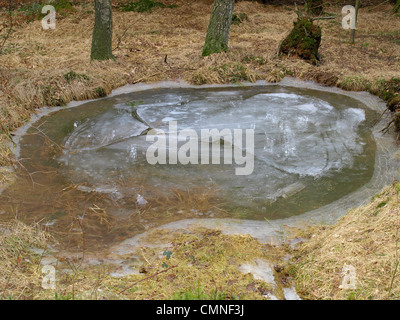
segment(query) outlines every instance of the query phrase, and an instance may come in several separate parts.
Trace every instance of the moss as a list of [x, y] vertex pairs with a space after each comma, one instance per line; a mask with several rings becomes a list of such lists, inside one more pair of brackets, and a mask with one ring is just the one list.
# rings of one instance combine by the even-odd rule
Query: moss
[[308, 18], [298, 18], [298, 20], [294, 22], [294, 28], [282, 43], [279, 50], [280, 54], [292, 55], [296, 55], [305, 60], [315, 65], [319, 63], [320, 57], [318, 51], [321, 41], [321, 27], [314, 25], [312, 21]]
[[31, 22], [35, 20], [37, 20], [43, 17], [43, 16], [41, 13], [42, 6], [40, 3], [32, 2], [34, 3], [29, 3], [22, 6], [21, 7], [18, 11], [23, 15], [26, 16], [27, 22]]
[[388, 102], [387, 106], [389, 110], [393, 112], [397, 110], [400, 110], [400, 96], [397, 96], [393, 98]]
[[264, 65], [266, 63], [266, 59], [260, 56], [247, 55], [241, 60], [245, 63], [251, 63], [253, 62], [259, 65]]
[[104, 60], [116, 60], [112, 53], [112, 8], [110, 0], [95, 0], [95, 21], [93, 31], [92, 40], [90, 60]]
[[96, 87], [94, 90], [97, 96], [100, 97], [105, 97], [107, 95], [106, 91], [103, 87], [99, 86], [100, 87]]
[[52, 2], [49, 4], [53, 5], [57, 13], [58, 12], [62, 10], [66, 10], [69, 11], [73, 10], [73, 8], [72, 3], [66, 0], [56, 0]]
[[238, 25], [243, 22], [248, 20], [247, 14], [245, 13], [237, 13], [236, 15], [236, 13], [232, 15], [232, 24], [237, 25]]
[[65, 105], [65, 101], [63, 97], [61, 96], [62, 92], [57, 82], [53, 80], [50, 84], [46, 85], [43, 89], [43, 97], [46, 105], [51, 106], [61, 106]]
[[200, 73], [197, 73], [193, 75], [192, 80], [191, 82], [196, 85], [202, 85], [207, 83], [207, 81], [205, 77]]
[[229, 32], [232, 21], [234, 1], [228, 0], [217, 0], [214, 4], [207, 31], [205, 42], [202, 53], [202, 56], [208, 56], [214, 53], [227, 52], [228, 50]]
[[214, 53], [225, 52], [229, 51], [228, 50], [228, 45], [217, 40], [210, 40], [204, 48], [202, 54], [202, 56], [208, 56]]
[[393, 10], [394, 13], [398, 13], [400, 10], [400, 0], [397, 0], [397, 2], [394, 7]]
[[25, 16], [27, 22], [31, 22], [35, 20], [39, 20], [43, 18], [47, 13], [41, 13], [42, 8], [46, 5], [51, 5], [54, 7], [57, 14], [65, 17], [68, 13], [76, 11], [71, 2], [64, 0], [55, 0], [51, 2], [47, 1], [42, 3], [37, 2], [33, 2], [22, 5], [18, 10], [21, 14]]
[[379, 203], [376, 207], [376, 208], [380, 208], [384, 207], [387, 203], [387, 201], [383, 201]]
[[76, 80], [89, 80], [89, 77], [87, 75], [74, 72], [75, 71], [71, 71], [65, 74], [64, 75], [64, 79], [69, 83]]
[[338, 83], [338, 87], [344, 90], [353, 91], [370, 91], [367, 89], [371, 88], [371, 83], [366, 79], [362, 76], [348, 76], [344, 78]]
[[386, 101], [389, 101], [398, 96], [399, 96], [400, 90], [400, 79], [398, 78], [393, 78], [387, 81], [383, 81], [381, 85], [383, 87], [382, 88], [379, 93], [379, 97]]
[[122, 4], [120, 7], [121, 11], [131, 11], [143, 13], [144, 12], [152, 12], [154, 8], [174, 8], [177, 6], [173, 5], [168, 6], [160, 2], [151, 0], [140, 0], [135, 2], [132, 1], [127, 4]]

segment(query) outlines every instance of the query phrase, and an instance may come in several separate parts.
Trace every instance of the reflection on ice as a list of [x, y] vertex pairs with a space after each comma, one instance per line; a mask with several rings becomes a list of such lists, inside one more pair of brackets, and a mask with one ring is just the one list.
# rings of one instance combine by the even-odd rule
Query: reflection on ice
[[[103, 113], [77, 125], [65, 142], [66, 151], [60, 159], [65, 165], [65, 169], [74, 182], [86, 182], [92, 186], [107, 185], [115, 187], [115, 181], [124, 176], [133, 175], [145, 180], [147, 184], [167, 191], [172, 188], [186, 188], [190, 186], [200, 186], [215, 185], [238, 204], [265, 201], [282, 197], [288, 197], [307, 188], [307, 181], [331, 177], [346, 169], [365, 170], [364, 166], [354, 167], [356, 158], [362, 156], [366, 140], [360, 129], [366, 117], [364, 110], [350, 106], [338, 108], [327, 102], [316, 97], [291, 93], [246, 91], [230, 89], [210, 92], [198, 90], [173, 94], [159, 94], [131, 104], [125, 103], [116, 104]], [[230, 129], [255, 129], [255, 164], [254, 171], [249, 177], [239, 177], [235, 175], [235, 165], [207, 165], [151, 165], [147, 163], [145, 155], [152, 142], [146, 142], [145, 134], [151, 129], [162, 130], [168, 134], [168, 121], [178, 121], [178, 130], [193, 129], [200, 135], [200, 129]], [[223, 140], [221, 146], [221, 160], [223, 156]], [[125, 193], [121, 188], [118, 192]]]

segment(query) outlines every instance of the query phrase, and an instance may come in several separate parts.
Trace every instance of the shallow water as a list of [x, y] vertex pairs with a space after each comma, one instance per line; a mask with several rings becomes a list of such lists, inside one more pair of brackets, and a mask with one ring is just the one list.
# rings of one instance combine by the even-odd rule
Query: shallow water
[[[107, 193], [117, 201], [133, 197], [145, 204], [147, 199], [163, 194], [167, 197], [174, 190], [189, 190], [198, 187], [215, 189], [226, 210], [234, 212], [236, 217], [255, 219], [272, 219], [296, 215], [329, 203], [354, 190], [369, 181], [373, 173], [375, 145], [369, 129], [369, 122], [374, 113], [355, 100], [344, 96], [303, 89], [272, 87], [237, 87], [220, 89], [155, 89], [89, 102], [78, 107], [62, 110], [42, 119], [36, 125], [51, 140], [65, 147], [63, 154], [50, 158], [44, 156], [40, 146], [41, 135], [29, 135], [21, 141], [21, 154], [31, 155], [30, 161], [56, 167], [65, 180], [84, 185], [80, 190], [94, 190]], [[221, 142], [221, 164], [162, 164], [150, 165], [146, 159], [146, 151], [153, 142], [146, 141], [146, 129], [153, 128], [169, 134], [169, 121], [177, 121], [178, 131], [189, 128], [197, 131], [200, 137], [200, 129], [255, 129], [254, 172], [246, 176], [235, 175], [236, 164], [224, 164], [223, 151], [225, 143]], [[121, 185], [120, 180], [130, 180]]]

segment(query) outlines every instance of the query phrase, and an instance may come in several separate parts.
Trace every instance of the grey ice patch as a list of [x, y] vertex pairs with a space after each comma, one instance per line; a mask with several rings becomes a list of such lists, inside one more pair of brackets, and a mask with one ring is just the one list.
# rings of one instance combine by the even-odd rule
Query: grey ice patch
[[141, 206], [142, 205], [146, 205], [148, 202], [144, 197], [139, 194], [137, 196], [137, 204]]
[[47, 265], [51, 265], [53, 266], [57, 264], [58, 260], [56, 257], [50, 256], [44, 256], [43, 258], [42, 256], [41, 263], [43, 266]]
[[298, 295], [294, 287], [290, 288], [284, 288], [284, 295], [286, 300], [302, 300]]
[[272, 285], [274, 288], [276, 285], [275, 278], [273, 272], [273, 271], [268, 262], [262, 259], [257, 259], [252, 263], [244, 264], [239, 267], [239, 271], [245, 274], [250, 273], [252, 274], [255, 279], [260, 280]]
[[270, 300], [280, 300], [274, 295], [269, 293], [266, 295], [264, 295], [264, 297], [269, 299]]
[[278, 190], [278, 191], [271, 196], [271, 199], [276, 199], [280, 197], [285, 198], [287, 198], [301, 191], [306, 187], [304, 184], [300, 182], [296, 182], [288, 186]]

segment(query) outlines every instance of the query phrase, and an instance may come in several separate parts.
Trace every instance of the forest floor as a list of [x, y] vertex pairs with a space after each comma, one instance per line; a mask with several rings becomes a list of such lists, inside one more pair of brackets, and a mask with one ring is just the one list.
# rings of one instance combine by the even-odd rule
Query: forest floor
[[[400, 78], [400, 16], [393, 14], [389, 5], [369, 6], [360, 9], [355, 44], [349, 44], [350, 33], [341, 26], [341, 7], [326, 7], [328, 14], [336, 14], [335, 19], [315, 21], [322, 27], [321, 62], [317, 67], [295, 57], [277, 57], [277, 51], [280, 43], [290, 31], [296, 18], [293, 6], [266, 6], [256, 2], [240, 1], [235, 6], [235, 13], [246, 13], [248, 19], [231, 27], [229, 52], [202, 58], [201, 54], [213, 1], [164, 0], [170, 7], [156, 8], [150, 13], [124, 12], [116, 4], [113, 12], [114, 26], [113, 44], [115, 61], [89, 62], [93, 23], [93, 4], [89, 2], [78, 2], [72, 7], [61, 10], [57, 15], [56, 30], [43, 30], [39, 19], [20, 25], [14, 29], [4, 46], [0, 59], [0, 187], [13, 181], [12, 166], [16, 164], [10, 145], [13, 131], [28, 121], [33, 113], [44, 106], [64, 105], [70, 101], [100, 97], [123, 85], [164, 80], [184, 80], [193, 84], [229, 83], [262, 80], [278, 82], [286, 76], [315, 81], [328, 86], [336, 86], [346, 90], [367, 91], [385, 98], [385, 93], [391, 90], [390, 81]], [[334, 226], [319, 226], [301, 233], [311, 240], [296, 249], [279, 248], [293, 254], [294, 259], [284, 267], [276, 269], [293, 277], [301, 297], [316, 299], [360, 299], [399, 298], [400, 284], [397, 274], [398, 264], [397, 248], [399, 206], [397, 200], [398, 189], [390, 187], [366, 206], [350, 212]], [[26, 281], [13, 292], [9, 277], [2, 278], [3, 297], [38, 298], [34, 290], [29, 291], [32, 281], [29, 277], [40, 276], [37, 265], [38, 255], [32, 257], [26, 245], [31, 243], [22, 236], [33, 231], [32, 239], [39, 239], [33, 245], [43, 248], [49, 236], [33, 227], [13, 223], [14, 227], [4, 227], [8, 232], [2, 235], [1, 241], [11, 241], [6, 253], [0, 252], [4, 274], [29, 273]], [[259, 289], [259, 283], [246, 282], [246, 293], [235, 290], [227, 293], [229, 280], [223, 278], [226, 284], [206, 288], [203, 297], [223, 292], [228, 297], [247, 295], [248, 298], [262, 298], [265, 288]], [[343, 262], [355, 266], [361, 286], [351, 291], [339, 289]], [[101, 272], [79, 277], [69, 275], [71, 281], [59, 298], [74, 296], [76, 279], [90, 279], [86, 286], [101, 283]], [[175, 294], [172, 288], [163, 295], [150, 295], [156, 289], [148, 281], [149, 291], [135, 298], [166, 298]], [[259, 248], [260, 252], [250, 254], [245, 260], [261, 254], [264, 246], [253, 243], [244, 249]], [[215, 237], [212, 241], [220, 241], [225, 249], [226, 239]], [[193, 237], [204, 237], [204, 230], [193, 233]], [[29, 5], [20, 12], [30, 14], [33, 9]], [[26, 252], [28, 257], [15, 256], [16, 252]], [[14, 255], [18, 268], [11, 262]], [[208, 268], [215, 262], [207, 260]], [[206, 279], [196, 276], [199, 282]], [[181, 259], [188, 259], [184, 252]]]

